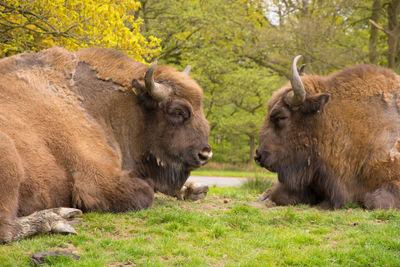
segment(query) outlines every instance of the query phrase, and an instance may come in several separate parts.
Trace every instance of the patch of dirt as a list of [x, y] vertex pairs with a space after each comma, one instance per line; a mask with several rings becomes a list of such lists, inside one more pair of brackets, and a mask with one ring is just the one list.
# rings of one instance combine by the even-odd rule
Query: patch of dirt
[[265, 208], [269, 209], [277, 207], [276, 204], [270, 201], [271, 202], [260, 202], [256, 201], [258, 202], [248, 202], [249, 205], [256, 208], [261, 208], [261, 209]]
[[129, 227], [124, 227], [121, 229], [117, 229], [112, 233], [108, 233], [111, 239], [115, 240], [120, 239], [128, 239], [132, 237], [135, 233], [129, 232], [133, 229]]
[[268, 210], [273, 209], [277, 207], [272, 201], [267, 202], [259, 202], [255, 200], [251, 201], [238, 200], [227, 198], [222, 198], [214, 195], [212, 196], [206, 196], [206, 198], [202, 200], [192, 201], [186, 201], [178, 200], [172, 197], [163, 194], [157, 193], [155, 196], [157, 199], [171, 201], [176, 201], [181, 208], [188, 211], [192, 211], [215, 210], [227, 210], [231, 209], [233, 204], [238, 203], [245, 204], [257, 208], [264, 210]]
[[190, 201], [183, 201], [180, 203], [180, 207], [186, 210], [191, 211], [196, 211], [205, 209], [206, 210], [226, 210], [230, 209], [230, 205], [227, 204], [235, 203], [235, 200], [228, 199], [224, 198], [220, 198], [215, 196], [207, 196], [204, 200]]
[[130, 266], [137, 266], [137, 265], [129, 260], [128, 261], [124, 263], [118, 262], [107, 265], [107, 266], [111, 267], [115, 267]]
[[65, 251], [70, 252], [74, 254], [79, 254], [83, 252], [83, 250], [74, 246], [73, 244], [67, 243], [66, 242], [66, 247], [56, 247], [56, 250]]
[[175, 197], [169, 196], [158, 192], [154, 194], [154, 198], [156, 199], [167, 200], [178, 200]]

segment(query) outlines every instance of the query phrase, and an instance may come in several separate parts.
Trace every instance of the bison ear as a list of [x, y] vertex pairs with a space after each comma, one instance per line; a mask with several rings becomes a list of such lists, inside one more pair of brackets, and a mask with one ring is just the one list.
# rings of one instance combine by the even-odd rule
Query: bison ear
[[141, 84], [137, 79], [133, 79], [131, 84], [133, 92], [136, 94], [139, 105], [148, 110], [153, 109], [154, 109], [157, 107], [158, 103], [152, 99], [152, 98], [148, 93], [144, 85]]
[[304, 113], [309, 114], [315, 113], [321, 111], [324, 107], [329, 101], [330, 99], [330, 95], [328, 94], [317, 94], [309, 96], [308, 96], [304, 102], [301, 107], [301, 111]]
[[306, 64], [304, 64], [300, 67], [299, 71], [299, 75], [301, 76], [304, 76], [305, 74], [305, 70]]
[[191, 65], [187, 65], [183, 71], [181, 72], [184, 74], [188, 76], [189, 76], [189, 74], [191, 70]]

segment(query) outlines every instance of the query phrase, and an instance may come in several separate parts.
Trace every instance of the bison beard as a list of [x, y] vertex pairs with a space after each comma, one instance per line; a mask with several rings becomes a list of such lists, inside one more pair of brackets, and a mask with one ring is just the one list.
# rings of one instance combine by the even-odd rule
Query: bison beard
[[346, 69], [326, 77], [311, 75], [299, 76], [296, 65], [299, 56], [294, 59], [291, 72], [290, 82], [274, 93], [268, 104], [268, 112], [260, 133], [259, 146], [256, 152], [255, 160], [261, 166], [278, 173], [279, 183], [259, 198], [264, 201], [272, 201], [279, 205], [317, 204], [327, 208], [339, 208], [349, 202], [358, 203], [368, 209], [382, 208], [387, 209], [393, 208], [400, 209], [400, 77], [390, 70], [370, 65], [361, 65]]
[[[156, 158], [153, 154], [147, 153], [143, 158], [141, 162], [137, 164], [137, 170], [138, 176], [145, 180], [152, 185], [155, 191], [159, 191], [165, 194], [171, 195], [175, 195], [182, 187], [188, 178], [190, 174], [190, 172], [186, 166], [182, 162], [176, 161], [165, 163]], [[152, 179], [148, 179], [149, 176]]]
[[[170, 67], [153, 64], [149, 67], [113, 50], [97, 49], [85, 49], [75, 52], [69, 52], [61, 48], [53, 48], [34, 54], [22, 54], [0, 60], [0, 161], [0, 243], [21, 239], [37, 233], [77, 233], [69, 224], [70, 220], [86, 211], [119, 212], [152, 207], [155, 190], [183, 199], [197, 199], [205, 197], [208, 187], [185, 183], [191, 170], [207, 163], [212, 154], [208, 140], [209, 126], [202, 109], [203, 91], [187, 72], [182, 73]], [[162, 162], [153, 155], [161, 155], [166, 159]]]

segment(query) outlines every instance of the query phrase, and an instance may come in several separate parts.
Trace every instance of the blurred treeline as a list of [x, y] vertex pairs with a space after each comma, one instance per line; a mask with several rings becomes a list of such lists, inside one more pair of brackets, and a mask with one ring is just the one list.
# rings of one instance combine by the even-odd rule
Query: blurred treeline
[[360, 63], [380, 64], [400, 72], [400, 0], [194, 0], [127, 0], [123, 1], [111, 0], [104, 1], [96, 0], [0, 0], [0, 55], [5, 56], [28, 50], [38, 50], [53, 45], [61, 45], [71, 49], [88, 46], [112, 47], [125, 51], [137, 60], [150, 62], [156, 59], [162, 63], [172, 65], [182, 70], [188, 65], [192, 66], [191, 74], [204, 89], [204, 110], [211, 127], [210, 139], [214, 153], [214, 161], [236, 164], [251, 164], [257, 141], [258, 133], [266, 112], [266, 104], [272, 92], [286, 82], [293, 57], [302, 54], [307, 73], [327, 74], [343, 67]]

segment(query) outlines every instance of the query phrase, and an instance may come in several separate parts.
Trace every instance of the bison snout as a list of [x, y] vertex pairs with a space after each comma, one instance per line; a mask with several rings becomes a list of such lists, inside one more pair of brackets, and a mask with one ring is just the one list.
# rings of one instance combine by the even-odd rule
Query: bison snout
[[201, 164], [202, 165], [206, 164], [212, 157], [213, 152], [212, 154], [211, 148], [208, 144], [202, 151], [197, 154], [197, 156]]
[[257, 148], [256, 153], [254, 157], [255, 162], [262, 167], [263, 167], [262, 164], [262, 155], [258, 149]]
[[271, 153], [267, 151], [259, 151], [257, 148], [256, 153], [256, 154], [254, 158], [255, 162], [262, 167], [263, 167], [273, 172], [275, 172], [275, 169], [273, 165], [274, 165]]
[[192, 170], [201, 166], [205, 164], [210, 160], [212, 156], [211, 147], [208, 145], [204, 146], [203, 145], [203, 149], [197, 149], [192, 147], [185, 150], [184, 154], [183, 155], [183, 159], [186, 164], [189, 168], [191, 170]]

